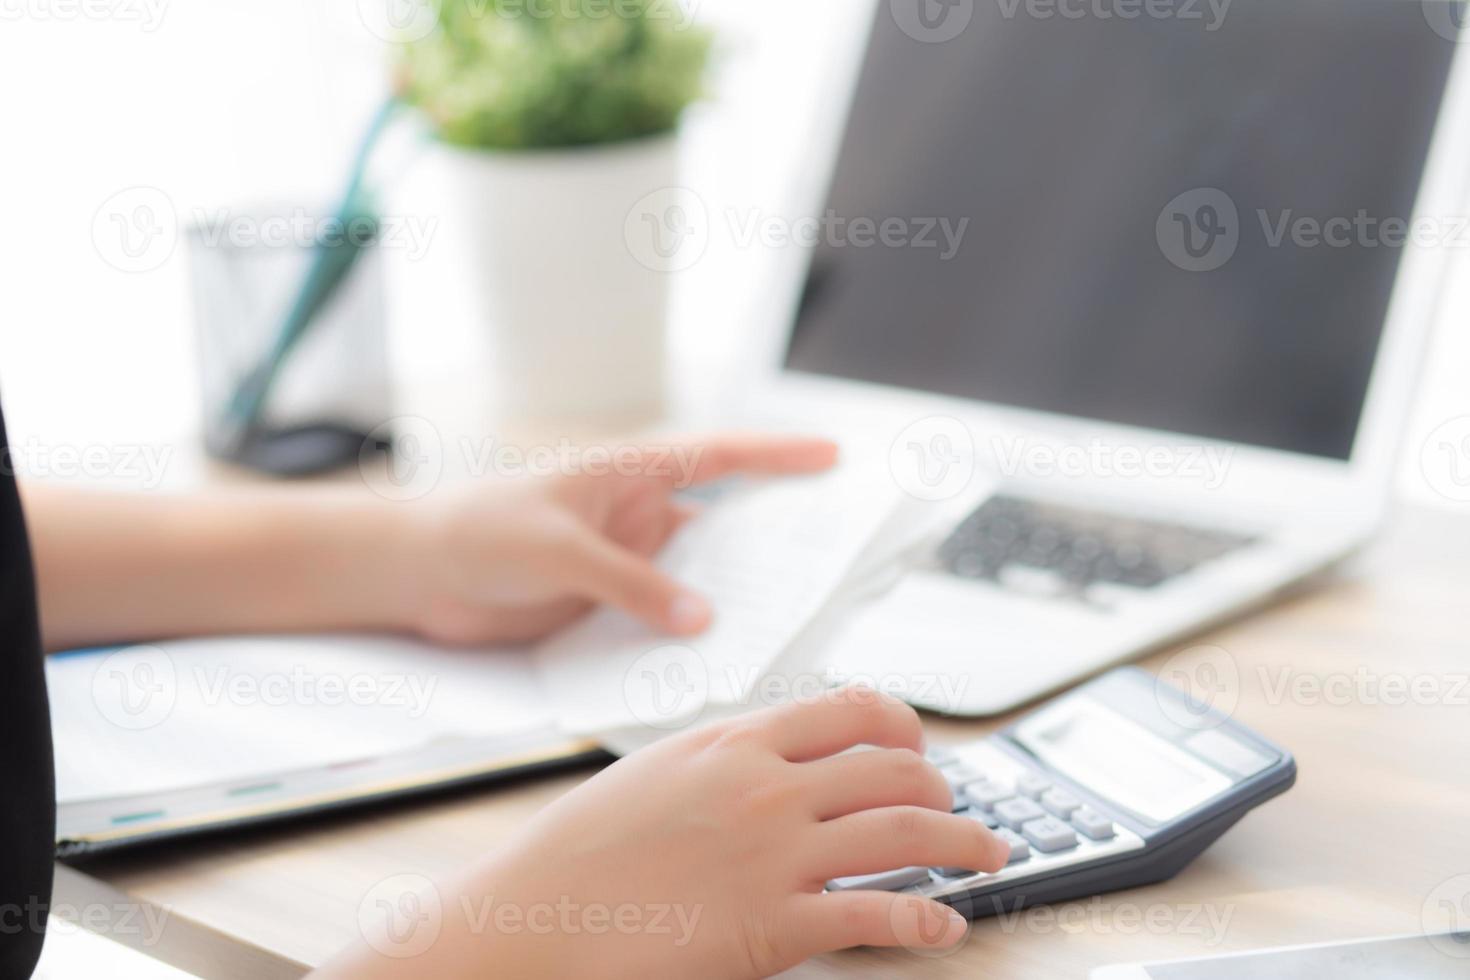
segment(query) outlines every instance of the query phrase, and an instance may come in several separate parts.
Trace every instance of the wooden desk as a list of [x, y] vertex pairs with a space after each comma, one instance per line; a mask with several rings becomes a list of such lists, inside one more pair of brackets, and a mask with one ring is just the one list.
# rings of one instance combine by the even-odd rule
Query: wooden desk
[[[811, 962], [789, 975], [803, 977], [850, 975], [1042, 978], [1081, 977], [1100, 964], [1421, 930], [1423, 904], [1444, 881], [1470, 872], [1470, 626], [1470, 519], [1416, 510], [1400, 516], [1380, 544], [1328, 581], [1257, 615], [1194, 642], [1224, 647], [1240, 667], [1238, 718], [1295, 751], [1301, 772], [1296, 788], [1248, 817], [1173, 882], [975, 924], [968, 943], [947, 958], [927, 959], [905, 951], [851, 951]], [[168, 909], [163, 938], [149, 952], [206, 977], [294, 977], [354, 936], [358, 900], [378, 880], [401, 873], [441, 874], [486, 849], [578, 780], [574, 775], [380, 811], [95, 863], [79, 871], [61, 868], [57, 902], [141, 902]], [[1435, 691], [1401, 704], [1391, 688], [1367, 699], [1354, 694], [1360, 678], [1416, 678]], [[934, 721], [935, 740], [973, 739], [997, 725]], [[1275, 696], [1304, 678], [1340, 678], [1321, 696]], [[1157, 670], [1174, 651], [1144, 661]]]

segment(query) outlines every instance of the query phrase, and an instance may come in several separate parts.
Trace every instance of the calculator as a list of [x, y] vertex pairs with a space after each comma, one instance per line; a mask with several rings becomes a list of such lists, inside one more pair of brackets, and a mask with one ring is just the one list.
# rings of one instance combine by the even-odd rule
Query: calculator
[[1013, 912], [1034, 904], [1067, 900], [1162, 881], [1176, 874], [1246, 813], [1294, 785], [1297, 767], [1290, 753], [1174, 687], [1137, 668], [1123, 668], [1107, 674], [1047, 704], [996, 735], [974, 743], [930, 749], [929, 757], [950, 782], [954, 812], [983, 823], [1010, 846], [1010, 864], [993, 874], [958, 868], [913, 867], [828, 881], [828, 891], [872, 889], [918, 893], [951, 906], [972, 919]]

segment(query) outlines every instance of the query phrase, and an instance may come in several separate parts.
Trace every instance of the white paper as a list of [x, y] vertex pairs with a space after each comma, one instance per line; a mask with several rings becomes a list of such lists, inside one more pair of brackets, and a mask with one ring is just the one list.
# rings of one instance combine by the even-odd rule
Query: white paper
[[55, 745], [58, 802], [156, 792], [366, 759], [443, 739], [529, 732], [554, 724], [527, 652], [514, 650], [450, 651], [406, 640], [369, 637], [264, 637], [191, 640], [51, 657], [46, 664]]
[[712, 705], [741, 704], [764, 672], [829, 599], [900, 500], [899, 490], [884, 471], [877, 470], [870, 456], [818, 476], [767, 481], [737, 488], [685, 527], [659, 558], [659, 567], [711, 600], [716, 616], [713, 626], [700, 637], [675, 639], [648, 629], [620, 611], [603, 609], [543, 644], [536, 652], [536, 662], [560, 727], [571, 734], [600, 734], [631, 726], [680, 728]]

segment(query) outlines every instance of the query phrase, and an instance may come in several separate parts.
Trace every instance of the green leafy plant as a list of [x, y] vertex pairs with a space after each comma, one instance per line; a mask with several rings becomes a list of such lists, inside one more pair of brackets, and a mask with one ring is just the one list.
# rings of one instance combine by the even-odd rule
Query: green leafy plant
[[400, 92], [429, 117], [443, 141], [464, 146], [503, 149], [551, 148], [617, 142], [672, 131], [685, 107], [701, 96], [711, 42], [708, 32], [693, 25], [678, 0], [428, 0], [438, 19], [434, 31], [405, 45], [400, 68]]

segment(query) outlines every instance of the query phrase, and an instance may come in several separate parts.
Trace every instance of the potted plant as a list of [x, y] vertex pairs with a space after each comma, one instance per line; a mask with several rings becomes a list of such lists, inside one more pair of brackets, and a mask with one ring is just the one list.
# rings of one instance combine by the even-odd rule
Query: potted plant
[[456, 213], [450, 223], [461, 226], [465, 256], [494, 345], [496, 395], [505, 413], [519, 419], [634, 422], [658, 413], [663, 406], [668, 271], [630, 247], [628, 236], [639, 204], [679, 186], [677, 130], [682, 111], [701, 95], [711, 41], [675, 0], [428, 0], [437, 20], [433, 30], [403, 45], [399, 83], [401, 96], [425, 115], [442, 148]]

